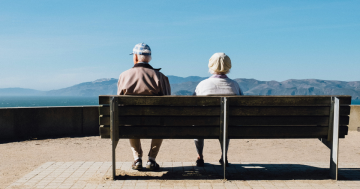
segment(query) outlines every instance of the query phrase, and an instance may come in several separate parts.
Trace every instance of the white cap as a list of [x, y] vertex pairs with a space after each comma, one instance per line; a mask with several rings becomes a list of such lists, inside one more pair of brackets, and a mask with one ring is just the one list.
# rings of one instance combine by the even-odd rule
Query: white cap
[[139, 43], [138, 45], [137, 43], [133, 49], [133, 53], [129, 54], [131, 55], [135, 54], [144, 55], [151, 55], [151, 50], [149, 46], [147, 44], [143, 43]]

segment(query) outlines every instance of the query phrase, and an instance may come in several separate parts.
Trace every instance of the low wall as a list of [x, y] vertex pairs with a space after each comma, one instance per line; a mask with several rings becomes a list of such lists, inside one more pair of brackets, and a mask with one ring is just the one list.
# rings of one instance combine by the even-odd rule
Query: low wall
[[88, 135], [99, 135], [99, 131], [98, 106], [77, 106], [73, 107], [40, 107], [18, 108], [0, 108], [0, 140], [21, 139], [48, 137], [52, 137]]
[[360, 128], [360, 105], [351, 105], [350, 117], [349, 124], [349, 130], [356, 131], [356, 130], [360, 131], [360, 130], [357, 129]]
[[[98, 106], [75, 106], [73, 107], [41, 107], [19, 108], [0, 108], [0, 140], [25, 139], [32, 138], [74, 136], [99, 136], [99, 131]], [[357, 130], [360, 125], [360, 105], [352, 105], [351, 109], [349, 126], [349, 130]]]

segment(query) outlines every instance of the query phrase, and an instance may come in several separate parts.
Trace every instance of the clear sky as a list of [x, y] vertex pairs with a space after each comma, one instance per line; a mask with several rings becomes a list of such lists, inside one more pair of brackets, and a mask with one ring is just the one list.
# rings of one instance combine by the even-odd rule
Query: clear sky
[[153, 59], [151, 63], [155, 68], [161, 68], [164, 74], [184, 77], [189, 76], [209, 76], [207, 65], [212, 54], [216, 52], [224, 52], [231, 58], [233, 66], [229, 78], [252, 78], [260, 80], [270, 80], [283, 81], [289, 79], [318, 79], [352, 81], [360, 81], [360, 1], [307, 0], [265, 1], [212, 1], [208, 0], [170, 1], [153, 0], [149, 1], [138, 1], [43, 0], [0, 0], [0, 88], [17, 87], [45, 90], [57, 89], [102, 78], [117, 78], [120, 73], [132, 67], [133, 63], [130, 54], [135, 44], [145, 42], [151, 47]]

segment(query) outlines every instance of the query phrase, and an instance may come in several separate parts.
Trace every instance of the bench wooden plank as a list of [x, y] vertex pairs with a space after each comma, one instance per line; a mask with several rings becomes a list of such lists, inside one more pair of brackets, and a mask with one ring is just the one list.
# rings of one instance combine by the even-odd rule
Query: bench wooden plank
[[[218, 126], [219, 124], [219, 117], [208, 117], [204, 116], [194, 117], [186, 117], [172, 116], [168, 117], [156, 116], [128, 116], [124, 117], [122, 116], [120, 117], [119, 118], [119, 124], [120, 126], [129, 125], [142, 125], [175, 126], [179, 126], [177, 125], [183, 126], [202, 125], [206, 126], [207, 125], [212, 126], [210, 125]], [[109, 125], [109, 122], [110, 118], [108, 117], [100, 117], [100, 125]]]
[[[187, 106], [180, 106], [176, 107], [170, 106], [172, 107], [166, 106], [168, 107], [162, 106], [123, 106], [119, 107], [119, 115], [129, 116], [134, 115], [160, 116], [220, 116], [220, 106], [216, 107], [206, 106], [195, 106], [191, 107]], [[100, 110], [100, 115], [109, 115], [109, 107], [101, 107]]]
[[166, 139], [189, 139], [200, 138], [215, 139], [219, 139], [219, 127], [197, 126], [198, 127], [186, 126], [172, 127], [152, 126], [150, 127], [146, 126], [131, 126], [127, 127], [120, 127], [120, 138], [140, 138], [149, 139], [153, 138]]
[[[194, 127], [190, 126], [176, 127], [172, 127], [150, 126], [152, 127], [146, 126], [133, 126], [129, 127], [119, 127], [120, 137], [121, 138], [127, 138], [130, 136], [136, 136], [139, 138], [148, 138], [151, 136], [158, 136], [158, 138], [174, 138], [176, 135], [178, 139], [180, 135], [185, 139], [189, 139], [200, 138], [195, 136], [202, 136], [206, 138], [210, 137], [215, 139], [219, 139], [219, 126], [215, 127], [200, 127], [202, 126]], [[100, 125], [100, 134], [101, 138], [110, 138], [110, 127], [105, 125]], [[187, 137], [188, 133], [192, 136]], [[165, 134], [170, 133], [172, 134]]]
[[[260, 117], [262, 116], [241, 117], [239, 116], [229, 117], [229, 125], [254, 126], [286, 126], [290, 125], [305, 126], [329, 126], [329, 116], [280, 116], [272, 117], [268, 116]], [[167, 117], [163, 116], [119, 116], [119, 126], [132, 125], [143, 125], [172, 126], [204, 126], [219, 125], [220, 121], [220, 117], [211, 117], [201, 116], [195, 117], [183, 116], [171, 116]], [[110, 118], [107, 116], [103, 116], [98, 119], [100, 120], [99, 125], [110, 125]], [[345, 126], [349, 124], [349, 116], [340, 116], [340, 125]]]
[[[325, 96], [242, 96], [240, 97], [228, 96], [230, 106], [325, 106], [330, 105], [331, 99], [330, 101], [331, 95], [327, 95]], [[119, 104], [130, 105], [153, 105], [157, 106], [161, 105], [184, 106], [192, 106], [196, 105], [201, 106], [205, 105], [208, 106], [215, 106], [220, 105], [220, 96], [157, 96], [116, 96], [119, 97]], [[337, 96], [340, 100], [340, 105], [347, 105], [351, 104], [351, 96], [341, 95]], [[105, 95], [103, 96], [99, 96], [99, 104], [109, 104], [109, 97], [113, 96], [115, 95]]]
[[[293, 126], [274, 126], [270, 127], [256, 126], [243, 127], [229, 126], [229, 138], [232, 139], [252, 139], [250, 138], [256, 139], [285, 138], [326, 138], [328, 134], [328, 127], [324, 126], [313, 127]], [[339, 130], [339, 137], [343, 139], [348, 132], [348, 126], [341, 126]]]
[[[203, 127], [199, 126], [195, 127], [189, 126], [175, 127], [147, 126], [129, 126], [127, 127], [119, 127], [120, 138], [138, 138], [149, 139], [153, 138], [174, 139], [188, 139], [201, 138], [201, 137], [209, 139], [219, 139], [219, 127]], [[100, 126], [100, 134], [101, 138], [110, 138], [110, 127], [106, 126]]]
[[[183, 97], [175, 96], [117, 96], [119, 100], [119, 104], [126, 105], [150, 105], [160, 106], [158, 105], [167, 106], [220, 106], [220, 98], [218, 97], [212, 97], [190, 96], [181, 96]], [[99, 96], [99, 104], [109, 104], [109, 97], [111, 96]]]
[[[325, 107], [321, 106], [304, 106], [292, 107], [284, 106], [280, 107], [276, 106], [260, 107], [254, 107], [248, 106], [250, 107], [230, 107], [229, 110], [229, 115], [232, 116], [329, 116], [330, 110], [330, 106]], [[351, 107], [347, 106], [345, 107], [341, 107], [340, 110], [340, 115], [349, 115], [350, 113], [350, 108]]]
[[[176, 107], [149, 106], [120, 106], [119, 109], [119, 115], [128, 116], [138, 115], [151, 116], [220, 116], [220, 107], [195, 106], [193, 107], [182, 106]], [[272, 107], [229, 107], [229, 115], [232, 116], [311, 116], [328, 116], [330, 112], [330, 106], [326, 107], [318, 106], [306, 106], [290, 107], [284, 106], [280, 107], [274, 106]], [[344, 116], [350, 114], [350, 106], [340, 107], [340, 115]], [[109, 107], [100, 107], [100, 115], [109, 115]]]
[[[241, 96], [241, 98], [230, 96], [228, 97], [229, 101], [229, 105], [232, 106], [329, 106], [331, 102], [331, 96]], [[344, 96], [339, 96], [341, 106], [342, 104], [347, 105], [351, 104], [351, 96], [350, 96], [342, 95]]]
[[[329, 117], [327, 116], [280, 116], [272, 117], [268, 116], [260, 117], [262, 116], [244, 117], [237, 116], [235, 117], [230, 117], [229, 120], [229, 125], [236, 126], [234, 125], [247, 126], [286, 126], [290, 125], [299, 126], [328, 126], [329, 124]], [[349, 123], [349, 117], [347, 116], [341, 116], [340, 119], [340, 125], [343, 126], [347, 126]]]
[[[257, 126], [243, 126], [239, 127], [229, 126], [229, 130], [228, 134], [230, 139], [256, 139], [289, 138], [327, 138], [328, 128], [324, 126], [314, 127], [290, 126], [269, 127]], [[219, 127], [203, 127], [199, 126], [193, 127], [189, 126], [181, 127], [141, 126], [131, 126], [127, 127], [120, 127], [120, 138], [142, 138], [147, 139], [152, 138], [175, 139], [191, 139], [195, 138], [218, 139], [219, 137]], [[106, 126], [100, 126], [100, 132], [101, 138], [110, 138], [110, 127]], [[343, 139], [348, 132], [348, 126], [340, 126], [339, 131], [339, 137]]]

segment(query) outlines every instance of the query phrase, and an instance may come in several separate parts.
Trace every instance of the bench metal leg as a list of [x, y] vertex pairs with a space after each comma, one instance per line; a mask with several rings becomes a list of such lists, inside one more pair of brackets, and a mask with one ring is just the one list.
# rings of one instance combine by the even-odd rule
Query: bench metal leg
[[118, 102], [117, 98], [113, 97], [110, 97], [110, 127], [112, 146], [112, 176], [113, 180], [115, 180], [116, 174], [116, 158], [115, 156], [116, 152], [115, 150], [119, 140], [119, 134], [118, 115]]
[[330, 168], [330, 175], [333, 179], [337, 180], [338, 178], [338, 164], [339, 144], [339, 103], [339, 99], [335, 97], [332, 99], [334, 100], [333, 105], [334, 103], [334, 108], [333, 125], [332, 129], [333, 129], [331, 145]]
[[113, 140], [112, 141], [112, 179], [115, 180], [116, 174], [116, 160], [115, 153], [116, 155], [115, 151], [116, 152], [115, 150], [116, 148], [114, 143], [116, 142]]
[[222, 147], [223, 152], [222, 150], [223, 158], [222, 156], [223, 162], [223, 175], [225, 180], [226, 178], [226, 162], [227, 156], [226, 152], [227, 150], [228, 132], [228, 106], [227, 99], [226, 97], [222, 97], [221, 100], [221, 106], [220, 125], [220, 141], [223, 148]]
[[332, 97], [331, 100], [330, 118], [329, 121], [329, 128], [328, 139], [324, 138], [318, 139], [321, 141], [330, 149], [330, 177], [336, 180], [338, 179], [338, 163], [339, 143], [339, 99], [335, 97]]

